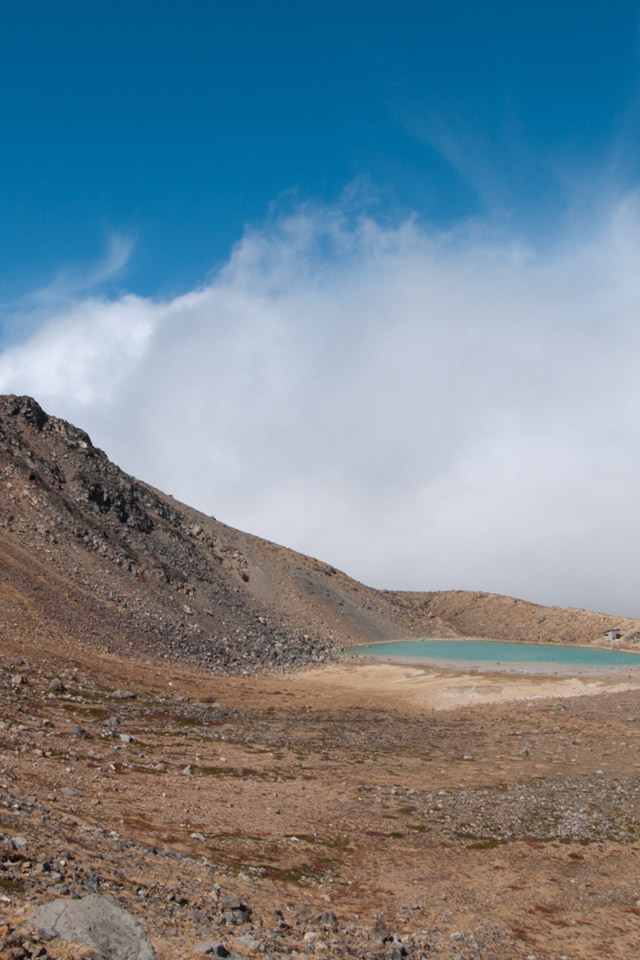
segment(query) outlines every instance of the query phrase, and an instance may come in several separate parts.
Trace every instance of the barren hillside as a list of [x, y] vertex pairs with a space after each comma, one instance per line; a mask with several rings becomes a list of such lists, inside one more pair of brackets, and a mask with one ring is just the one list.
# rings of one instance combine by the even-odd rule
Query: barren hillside
[[475, 593], [409, 593], [373, 590], [329, 565], [235, 529], [184, 505], [120, 471], [82, 430], [45, 413], [31, 397], [0, 396], [0, 632], [57, 648], [64, 643], [94, 645], [115, 652], [190, 663], [214, 672], [249, 672], [290, 667], [323, 660], [340, 646], [411, 637], [468, 635], [556, 642], [600, 643], [605, 629], [621, 629], [625, 644], [634, 642], [640, 623], [583, 611], [544, 608], [509, 598]]
[[427, 609], [437, 618], [458, 634], [506, 640], [518, 640], [526, 642], [594, 644], [603, 644], [605, 632], [618, 631], [621, 638], [613, 643], [617, 647], [633, 649], [640, 639], [640, 621], [581, 609], [543, 606], [515, 598], [488, 593], [459, 590], [426, 593], [400, 594], [404, 602], [413, 605], [419, 610]]
[[7, 396], [0, 399], [0, 629], [49, 642], [95, 643], [117, 652], [152, 654], [163, 659], [191, 662], [216, 671], [288, 666], [324, 659], [333, 648], [344, 644], [451, 631], [400, 598], [367, 588], [331, 566], [234, 529], [184, 505], [120, 471], [83, 431], [45, 413], [31, 398]]

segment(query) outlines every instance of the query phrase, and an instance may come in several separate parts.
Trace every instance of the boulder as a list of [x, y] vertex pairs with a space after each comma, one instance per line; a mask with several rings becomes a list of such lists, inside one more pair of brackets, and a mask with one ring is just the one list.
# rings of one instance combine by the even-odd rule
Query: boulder
[[108, 895], [93, 894], [81, 899], [59, 899], [38, 907], [29, 918], [30, 927], [42, 938], [50, 939], [55, 937], [91, 946], [99, 960], [154, 960], [155, 953], [143, 928], [133, 916], [118, 905], [114, 898]]

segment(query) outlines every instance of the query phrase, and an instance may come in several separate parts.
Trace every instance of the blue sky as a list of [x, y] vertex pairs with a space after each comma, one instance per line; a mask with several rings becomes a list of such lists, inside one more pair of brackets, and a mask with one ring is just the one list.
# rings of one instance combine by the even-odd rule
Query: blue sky
[[3, 140], [0, 162], [1, 281], [5, 300], [51, 278], [65, 265], [85, 266], [101, 257], [113, 232], [136, 245], [120, 284], [141, 294], [156, 295], [189, 289], [225, 260], [247, 225], [265, 220], [272, 204], [311, 200], [334, 202], [356, 177], [368, 181], [377, 219], [392, 222], [413, 213], [427, 224], [450, 225], [465, 217], [490, 216], [507, 220], [521, 232], [553, 231], [569, 205], [591, 202], [593, 182], [633, 184], [638, 176], [638, 4], [463, 2], [210, 2], [5, 0], [0, 15], [0, 68], [4, 103]]
[[0, 165], [0, 391], [32, 394], [51, 412], [77, 422], [124, 468], [221, 519], [334, 563], [377, 587], [480, 589], [640, 616], [636, 547], [640, 532], [636, 478], [640, 469], [640, 269], [640, 4], [424, 2], [271, 3], [5, 0], [0, 11], [0, 69], [4, 108]]

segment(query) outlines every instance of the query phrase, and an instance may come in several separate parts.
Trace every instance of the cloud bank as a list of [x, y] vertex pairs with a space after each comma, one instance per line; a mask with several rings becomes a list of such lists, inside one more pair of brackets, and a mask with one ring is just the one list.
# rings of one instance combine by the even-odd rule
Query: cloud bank
[[637, 481], [640, 470], [640, 269], [640, 206], [636, 196], [620, 200], [598, 223], [581, 224], [543, 249], [532, 249], [477, 222], [448, 233], [433, 233], [410, 221], [391, 228], [338, 208], [301, 208], [245, 235], [221, 270], [200, 288], [163, 303], [131, 295], [109, 300], [81, 293], [63, 307], [53, 305], [23, 340], [0, 353], [0, 391], [32, 394], [49, 412], [82, 425], [121, 467], [226, 522], [325, 559], [374, 586], [411, 589], [479, 589], [640, 617], [636, 545], [640, 539]]

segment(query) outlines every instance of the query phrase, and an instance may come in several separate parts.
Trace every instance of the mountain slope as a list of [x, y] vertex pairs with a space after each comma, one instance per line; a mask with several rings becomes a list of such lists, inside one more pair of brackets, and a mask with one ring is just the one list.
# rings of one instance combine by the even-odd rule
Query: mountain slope
[[119, 470], [82, 430], [47, 414], [29, 397], [1, 396], [0, 401], [0, 638], [14, 642], [35, 642], [54, 651], [62, 645], [92, 644], [117, 653], [191, 663], [216, 672], [284, 668], [325, 659], [334, 648], [344, 645], [413, 637], [470, 635], [557, 642], [599, 643], [605, 629], [617, 628], [632, 641], [640, 623], [583, 611], [557, 610], [492, 595], [466, 592], [414, 593], [380, 591], [364, 586], [327, 564], [234, 529], [184, 505]]
[[86, 433], [46, 413], [29, 397], [0, 396], [0, 630], [49, 642], [97, 643], [116, 652], [145, 653], [166, 659], [192, 662], [218, 670], [254, 669], [257, 665], [286, 666], [323, 659], [334, 646], [446, 630], [400, 599], [365, 587], [330, 566], [229, 527], [186, 506], [123, 473], [93, 444]]

